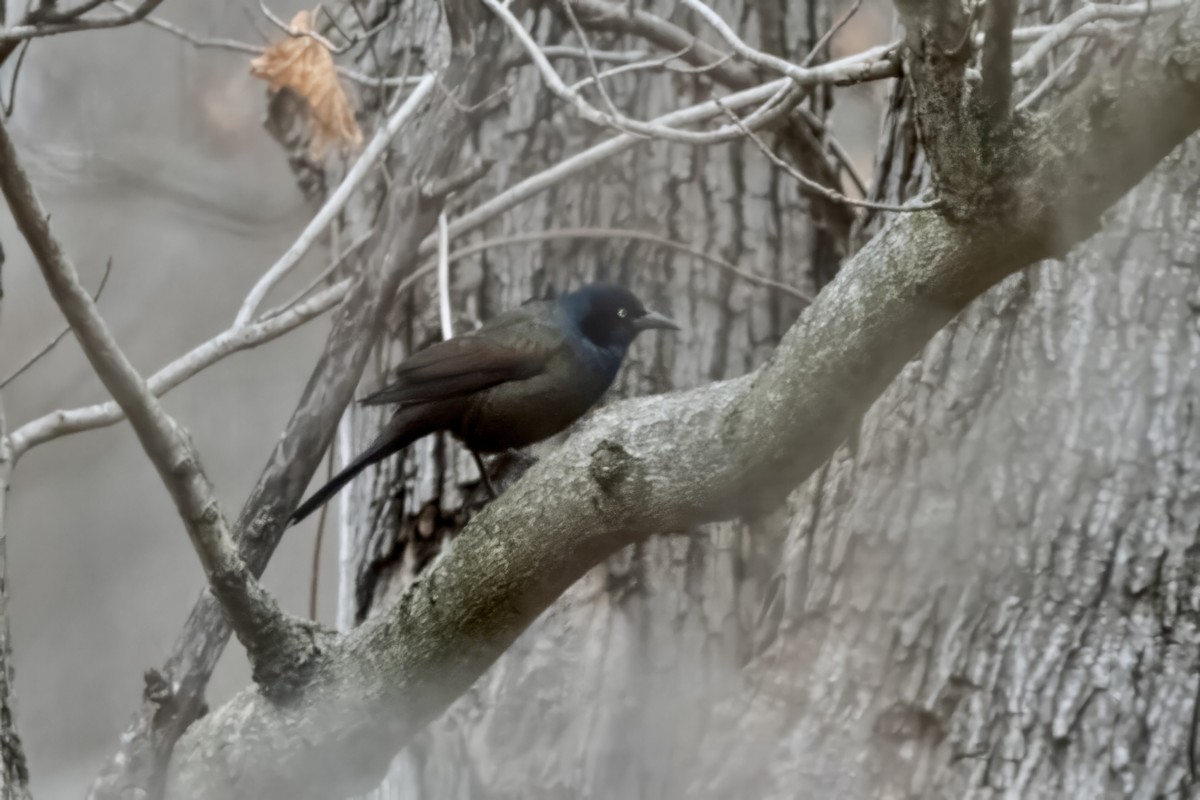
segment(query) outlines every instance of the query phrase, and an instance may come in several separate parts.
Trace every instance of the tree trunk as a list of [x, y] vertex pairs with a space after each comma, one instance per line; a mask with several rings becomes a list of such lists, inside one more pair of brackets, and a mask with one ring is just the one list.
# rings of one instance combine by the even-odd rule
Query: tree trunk
[[[397, 759], [383, 794], [410, 797], [1019, 797], [1187, 796], [1193, 787], [1199, 604], [1195, 532], [1200, 529], [1200, 423], [1193, 412], [1193, 365], [1200, 353], [1197, 190], [1171, 175], [1197, 175], [1200, 147], [1194, 142], [1161, 169], [1110, 215], [1110, 225], [1063, 263], [1048, 263], [1005, 281], [938, 335], [874, 406], [856, 437], [778, 511], [759, 519], [664, 535], [620, 554], [570, 589], [466, 695]], [[749, 143], [697, 149], [658, 142], [644, 144], [522, 205], [473, 240], [587, 225], [660, 233], [774, 280], [812, 291], [831, 275], [851, 238], [846, 218], [810, 202]], [[745, 373], [766, 358], [803, 306], [797, 299], [656, 246], [616, 240], [500, 246], [454, 264], [455, 330], [533, 297], [595, 279], [619, 280], [686, 328], [676, 337], [644, 336], [634, 348], [611, 396], [657, 392]], [[351, 486], [342, 505], [342, 623], [350, 625], [387, 606], [478, 508], [483, 495], [471, 456], [450, 439], [428, 439]], [[541, 90], [540, 77], [527, 69], [512, 73], [509, 101], [484, 120], [473, 146], [496, 165], [462, 200], [467, 207], [609, 134], [584, 125]], [[752, 43], [799, 61], [830, 21], [828, 3], [712, 3]], [[648, 81], [634, 74], [606, 83], [618, 106], [643, 119], [709, 96], [713, 85], [703, 74]], [[876, 179], [879, 195], [894, 199], [919, 183], [922, 164], [901, 91], [892, 107]], [[377, 371], [440, 335], [428, 285], [403, 298]], [[344, 425], [346, 451], [370, 438], [380, 418], [357, 407]], [[543, 41], [570, 41], [569, 25], [546, 9], [531, 27]], [[592, 46], [616, 49], [640, 46], [628, 39], [596, 37]], [[568, 81], [588, 76], [586, 64], [563, 65]], [[775, 134], [790, 155], [794, 128]]]

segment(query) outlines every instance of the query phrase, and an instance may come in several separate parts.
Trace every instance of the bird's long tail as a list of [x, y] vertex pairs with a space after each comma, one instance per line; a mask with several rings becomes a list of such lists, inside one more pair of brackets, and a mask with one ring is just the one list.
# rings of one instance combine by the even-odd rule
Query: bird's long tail
[[401, 409], [394, 414], [378, 437], [356, 458], [316, 491], [289, 516], [289, 526], [296, 524], [310, 515], [326, 503], [358, 474], [368, 467], [402, 450], [418, 439], [438, 429], [437, 420], [432, 418], [427, 407], [418, 406]]

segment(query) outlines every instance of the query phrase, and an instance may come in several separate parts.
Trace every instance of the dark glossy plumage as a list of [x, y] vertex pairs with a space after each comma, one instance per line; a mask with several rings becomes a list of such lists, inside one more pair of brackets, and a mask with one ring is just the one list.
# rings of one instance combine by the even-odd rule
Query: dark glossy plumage
[[493, 453], [524, 447], [559, 433], [589, 410], [610, 386], [632, 341], [645, 329], [679, 329], [672, 321], [650, 311], [626, 288], [608, 284], [591, 284], [556, 300], [531, 302], [493, 318], [475, 331], [433, 345], [413, 355], [396, 369], [391, 383], [360, 401], [369, 405], [393, 404], [398, 406], [380, 434], [364, 452], [296, 509], [289, 522], [296, 523], [324, 504], [361, 470], [401, 450], [422, 437], [440, 431], [450, 432], [475, 453]]

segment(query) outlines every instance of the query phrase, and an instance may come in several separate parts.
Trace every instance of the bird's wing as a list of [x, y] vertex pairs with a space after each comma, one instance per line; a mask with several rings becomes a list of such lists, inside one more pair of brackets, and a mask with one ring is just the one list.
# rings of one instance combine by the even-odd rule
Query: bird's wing
[[548, 349], [531, 342], [524, 346], [501, 342], [482, 336], [469, 334], [437, 343], [414, 354], [399, 366], [389, 384], [359, 401], [366, 405], [402, 404], [462, 397], [510, 381], [527, 379], [542, 372], [551, 353]]

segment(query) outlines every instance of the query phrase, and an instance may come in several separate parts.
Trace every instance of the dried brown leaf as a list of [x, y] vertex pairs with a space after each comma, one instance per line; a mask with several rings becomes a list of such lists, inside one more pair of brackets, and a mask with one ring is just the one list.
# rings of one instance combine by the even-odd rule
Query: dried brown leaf
[[312, 147], [314, 155], [321, 158], [331, 144], [340, 143], [356, 147], [362, 144], [362, 134], [355, 119], [353, 107], [340, 82], [332, 56], [327, 47], [315, 37], [302, 35], [313, 31], [314, 12], [300, 10], [289, 24], [295, 36], [289, 36], [269, 46], [262, 54], [251, 61], [251, 74], [266, 81], [275, 91], [286, 87], [303, 97], [309, 106], [312, 132]]

